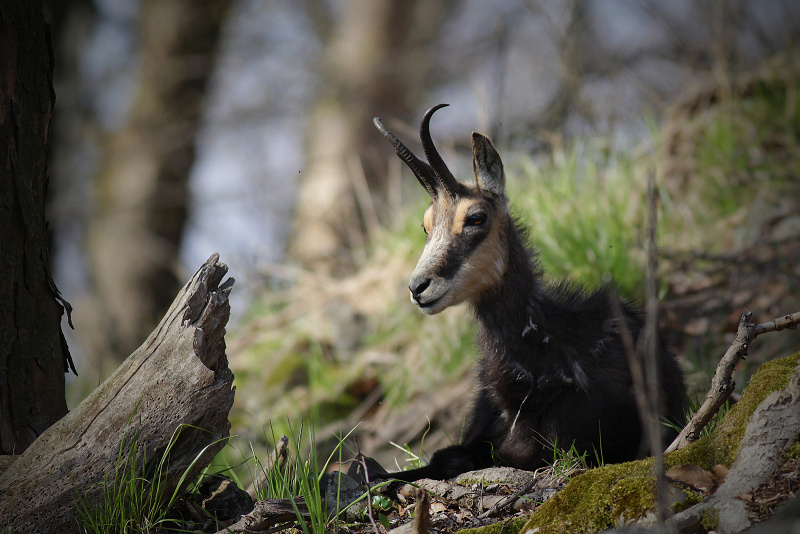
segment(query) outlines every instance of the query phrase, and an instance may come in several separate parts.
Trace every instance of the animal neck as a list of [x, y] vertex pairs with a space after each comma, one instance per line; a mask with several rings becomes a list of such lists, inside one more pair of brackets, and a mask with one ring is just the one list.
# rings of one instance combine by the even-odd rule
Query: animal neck
[[509, 215], [507, 229], [504, 235], [507, 243], [507, 269], [500, 282], [482, 293], [472, 303], [472, 308], [479, 327], [479, 342], [488, 357], [499, 356], [514, 359], [522, 357], [522, 353], [529, 353], [529, 349], [523, 351], [523, 347], [530, 347], [532, 339], [543, 336], [546, 328], [546, 307], [547, 297], [540, 281], [541, 273], [534, 253], [527, 248], [525, 242], [526, 230], [520, 229]]

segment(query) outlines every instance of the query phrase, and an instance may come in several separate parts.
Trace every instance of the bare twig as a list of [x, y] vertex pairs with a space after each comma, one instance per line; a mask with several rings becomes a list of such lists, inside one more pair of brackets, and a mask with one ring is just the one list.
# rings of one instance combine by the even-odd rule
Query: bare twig
[[498, 502], [488, 510], [480, 514], [477, 518], [480, 519], [485, 519], [495, 513], [499, 510], [515, 502], [518, 498], [531, 490], [537, 484], [537, 477], [534, 475], [529, 482], [524, 485], [521, 489], [514, 493], [505, 497], [505, 498]]
[[372, 505], [372, 501], [371, 488], [369, 478], [369, 471], [366, 464], [365, 456], [359, 451], [357, 454], [357, 461], [361, 469], [363, 469], [363, 476], [367, 489], [367, 505], [368, 517], [375, 533], [376, 534], [380, 534], [380, 530], [375, 522]]
[[746, 356], [749, 344], [754, 338], [755, 325], [749, 322], [753, 312], [746, 311], [741, 317], [735, 339], [718, 364], [713, 377], [711, 386], [702, 405], [668, 448], [667, 453], [679, 449], [698, 439], [702, 430], [734, 390], [735, 383], [732, 379], [732, 373], [737, 363]]
[[422, 488], [416, 488], [416, 507], [411, 530], [412, 534], [427, 534], [430, 526], [430, 497], [427, 491]]
[[635, 342], [629, 325], [623, 311], [619, 298], [613, 294], [609, 294], [609, 301], [617, 326], [626, 356], [632, 379], [632, 388], [638, 412], [641, 420], [642, 428], [646, 426], [647, 410], [647, 403], [645, 391], [645, 380], [642, 368], [641, 363], [636, 353]]
[[657, 244], [657, 209], [658, 197], [655, 185], [655, 173], [650, 169], [647, 180], [648, 220], [648, 231], [647, 262], [645, 296], [645, 324], [643, 334], [638, 341], [638, 349], [643, 356], [646, 385], [647, 412], [643, 422], [650, 446], [650, 452], [654, 459], [654, 475], [656, 479], [656, 490], [655, 501], [658, 520], [663, 523], [670, 514], [671, 510], [668, 499], [663, 457], [663, 436], [661, 420], [662, 409], [661, 404], [658, 355], [659, 348], [658, 327], [658, 284], [657, 271], [658, 267]]
[[288, 437], [284, 435], [276, 442], [275, 450], [268, 461], [268, 465], [262, 465], [261, 470], [246, 491], [254, 499], [258, 498], [256, 494], [259, 487], [263, 485], [267, 479], [269, 470], [276, 469], [280, 472], [287, 461], [288, 453]]
[[735, 383], [732, 378], [733, 371], [738, 362], [747, 355], [750, 343], [759, 335], [764, 333], [796, 328], [800, 321], [800, 312], [788, 315], [757, 325], [750, 322], [753, 312], [746, 311], [741, 317], [736, 337], [717, 366], [710, 389], [704, 402], [671, 445], [667, 448], [667, 452], [677, 450], [697, 440], [702, 430], [734, 391]]
[[795, 312], [795, 313], [774, 319], [770, 321], [756, 325], [754, 333], [754, 338], [761, 334], [776, 331], [780, 331], [786, 329], [796, 329], [798, 324], [800, 324], [800, 312]]

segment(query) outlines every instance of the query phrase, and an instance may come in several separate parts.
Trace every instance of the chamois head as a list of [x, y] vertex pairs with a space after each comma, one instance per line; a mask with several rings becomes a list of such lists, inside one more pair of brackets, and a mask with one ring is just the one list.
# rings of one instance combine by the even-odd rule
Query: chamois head
[[476, 181], [474, 185], [458, 182], [447, 167], [436, 149], [430, 136], [429, 123], [433, 113], [448, 104], [440, 104], [429, 109], [424, 115], [420, 129], [420, 136], [427, 163], [419, 159], [375, 118], [374, 124], [394, 146], [398, 155], [408, 166], [431, 197], [431, 203], [423, 216], [423, 227], [427, 237], [425, 247], [410, 280], [409, 286], [412, 301], [426, 314], [435, 314], [450, 306], [476, 299], [482, 293], [500, 282], [506, 271], [508, 261], [504, 238], [509, 221], [504, 193], [505, 178], [501, 159], [489, 139], [478, 133], [472, 133], [473, 165]]

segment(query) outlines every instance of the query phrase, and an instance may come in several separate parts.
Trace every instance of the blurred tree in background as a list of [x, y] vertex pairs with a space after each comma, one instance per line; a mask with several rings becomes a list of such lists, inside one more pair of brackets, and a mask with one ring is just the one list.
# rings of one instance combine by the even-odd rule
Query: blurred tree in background
[[316, 2], [308, 8], [323, 47], [319, 63], [319, 90], [310, 111], [306, 145], [306, 165], [302, 176], [294, 219], [290, 248], [291, 255], [307, 268], [339, 273], [352, 271], [354, 266], [353, 249], [362, 249], [368, 232], [375, 233], [382, 222], [386, 222], [389, 188], [385, 159], [381, 155], [386, 142], [363, 125], [369, 125], [376, 114], [392, 117], [408, 117], [421, 105], [432, 58], [430, 49], [453, 1], [439, 2], [380, 0], [350, 0], [334, 10], [323, 2]]
[[195, 155], [195, 141], [202, 114], [207, 83], [212, 73], [220, 29], [228, 8], [228, 1], [197, 2], [192, 0], [146, 0], [140, 3], [139, 26], [141, 53], [137, 87], [126, 122], [121, 128], [105, 132], [100, 139], [102, 155], [93, 186], [94, 215], [88, 225], [86, 247], [96, 300], [94, 304], [99, 327], [91, 329], [97, 336], [93, 352], [120, 361], [134, 350], [156, 325], [184, 282], [179, 267], [179, 254], [188, 208], [188, 182]]
[[234, 293], [234, 310], [240, 313], [267, 284], [294, 276], [283, 265], [336, 278], [360, 267], [370, 235], [393, 219], [402, 202], [421, 194], [370, 123], [378, 115], [413, 148], [420, 116], [433, 103], [451, 103], [432, 127], [446, 160], [462, 175], [469, 175], [465, 131], [483, 130], [505, 149], [545, 155], [572, 137], [594, 139], [608, 148], [631, 147], [648, 134], [670, 104], [700, 82], [731, 88], [735, 77], [765, 65], [770, 57], [793, 54], [800, 29], [800, 8], [794, 0], [675, 1], [549, 0], [450, 0], [443, 2], [388, 0], [215, 0], [210, 2], [129, 0], [74, 0], [48, 3], [54, 30], [57, 105], [54, 126], [51, 204], [56, 279], [75, 306], [76, 333], [67, 335], [91, 388], [145, 338], [170, 301], [183, 277], [216, 250], [247, 290]]
[[209, 2], [148, 0], [141, 3], [139, 9], [140, 65], [133, 103], [121, 128], [102, 132], [99, 141], [102, 154], [93, 186], [93, 215], [87, 227], [86, 249], [91, 276], [95, 289], [94, 311], [97, 322], [90, 332], [94, 338], [92, 353], [119, 362], [137, 347], [157, 323], [183, 283], [178, 265], [180, 248], [188, 209], [188, 181], [195, 154], [195, 140], [202, 113], [207, 82], [213, 70], [213, 60], [222, 23], [229, 3], [219, 0]]

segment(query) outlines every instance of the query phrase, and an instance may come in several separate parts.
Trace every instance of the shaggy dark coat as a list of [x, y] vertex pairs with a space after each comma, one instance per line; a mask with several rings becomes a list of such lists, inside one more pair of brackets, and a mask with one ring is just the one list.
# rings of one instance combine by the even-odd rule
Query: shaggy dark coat
[[[447, 479], [467, 471], [486, 467], [499, 463], [531, 471], [554, 460], [553, 448], [568, 449], [573, 446], [592, 462], [616, 463], [640, 458], [646, 451], [641, 424], [632, 390], [632, 379], [621, 337], [622, 328], [627, 328], [634, 340], [638, 339], [644, 324], [641, 312], [626, 302], [620, 302], [625, 324], [614, 314], [611, 299], [619, 299], [611, 289], [589, 293], [563, 284], [552, 288], [544, 287], [535, 254], [525, 246], [526, 233], [509, 215], [504, 235], [509, 257], [508, 267], [502, 282], [486, 291], [471, 305], [479, 327], [478, 342], [483, 355], [479, 368], [479, 384], [469, 427], [462, 443], [438, 450], [426, 467], [388, 475], [406, 481], [414, 481], [422, 478]], [[685, 390], [683, 375], [675, 358], [659, 340], [660, 379], [666, 417], [675, 423], [684, 422]], [[666, 439], [676, 436], [675, 430], [665, 429]]]

